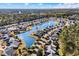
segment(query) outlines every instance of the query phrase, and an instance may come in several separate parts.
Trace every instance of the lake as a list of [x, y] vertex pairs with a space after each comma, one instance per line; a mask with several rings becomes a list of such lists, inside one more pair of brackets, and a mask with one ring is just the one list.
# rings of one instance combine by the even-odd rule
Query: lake
[[[32, 30], [22, 33], [17, 35], [19, 38], [23, 40], [26, 45], [27, 48], [31, 47], [32, 45], [35, 41], [35, 39], [34, 38], [29, 36], [32, 32], [37, 32], [37, 30], [40, 30], [45, 29], [45, 28], [50, 26], [54, 26], [58, 23], [52, 20], [49, 21], [41, 24], [40, 24], [33, 26], [32, 25]], [[38, 26], [38, 29], [37, 28]]]

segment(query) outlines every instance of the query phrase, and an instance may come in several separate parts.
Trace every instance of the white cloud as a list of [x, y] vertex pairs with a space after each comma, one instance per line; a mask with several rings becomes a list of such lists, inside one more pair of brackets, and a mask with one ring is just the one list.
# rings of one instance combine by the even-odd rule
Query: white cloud
[[79, 4], [77, 3], [62, 3], [64, 4], [60, 3], [59, 4], [54, 6], [52, 5], [45, 6], [41, 3], [39, 4], [40, 6], [39, 7], [37, 6], [33, 8], [39, 8], [37, 9], [42, 8], [40, 9], [44, 8], [42, 9], [46, 8], [50, 8], [48, 9], [53, 8], [57, 8], [55, 9], [62, 8], [70, 8], [68, 9], [73, 8], [79, 8]]
[[44, 5], [41, 3], [39, 3], [39, 5]]
[[29, 3], [25, 3], [26, 6], [30, 4]]
[[[24, 7], [23, 5], [21, 6], [17, 5], [19, 6], [17, 7], [15, 3], [15, 5], [13, 4], [12, 6], [9, 2], [9, 4], [2, 5], [1, 3], [0, 7], [1, 6], [0, 8], [36, 8], [40, 9], [43, 8], [43, 9], [46, 8], [54, 8], [52, 9], [57, 8], [70, 8], [68, 9], [73, 8], [79, 8], [79, 3], [59, 3], [56, 5], [52, 4], [54, 3], [50, 4], [44, 5], [44, 3], [39, 3], [35, 5], [36, 4], [32, 5], [32, 3], [30, 6], [30, 3], [24, 3]], [[5, 5], [6, 5], [6, 6], [5, 7]]]
[[79, 4], [77, 3], [67, 3], [63, 4], [59, 4], [56, 6], [52, 8], [79, 8]]

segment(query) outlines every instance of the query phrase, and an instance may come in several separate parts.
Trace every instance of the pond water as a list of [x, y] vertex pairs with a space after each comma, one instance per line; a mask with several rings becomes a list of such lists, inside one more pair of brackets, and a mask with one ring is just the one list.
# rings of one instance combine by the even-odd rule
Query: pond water
[[[44, 29], [49, 26], [54, 26], [58, 23], [52, 20], [49, 21], [41, 24], [36, 25], [32, 27], [32, 30], [19, 34], [17, 36], [22, 39], [25, 43], [27, 48], [31, 47], [32, 45], [35, 41], [35, 39], [34, 38], [29, 36], [32, 32], [37, 32], [37, 30], [40, 30]], [[37, 29], [37, 28], [38, 28], [39, 29]]]

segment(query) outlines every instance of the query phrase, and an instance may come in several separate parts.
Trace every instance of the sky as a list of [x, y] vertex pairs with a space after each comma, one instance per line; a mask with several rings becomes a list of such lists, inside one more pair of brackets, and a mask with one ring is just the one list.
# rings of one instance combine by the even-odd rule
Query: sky
[[41, 8], [46, 9], [44, 8], [48, 9], [53, 8], [51, 9], [58, 8], [79, 8], [79, 3], [0, 3], [0, 9], [34, 9], [32, 8], [37, 9], [43, 9]]

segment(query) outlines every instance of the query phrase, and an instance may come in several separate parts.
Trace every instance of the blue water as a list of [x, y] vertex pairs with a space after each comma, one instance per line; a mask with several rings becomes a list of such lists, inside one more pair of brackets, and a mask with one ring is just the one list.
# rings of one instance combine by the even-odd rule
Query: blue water
[[33, 26], [32, 29], [32, 30], [22, 33], [17, 35], [19, 38], [23, 39], [23, 40], [25, 43], [27, 48], [32, 46], [32, 45], [35, 41], [35, 39], [34, 38], [29, 36], [32, 32], [36, 32], [37, 30], [37, 26], [39, 31], [40, 30], [44, 29], [49, 26], [55, 26], [57, 24], [55, 22], [51, 20], [51, 21], [46, 22], [41, 24], [40, 26], [40, 24], [38, 25]]

